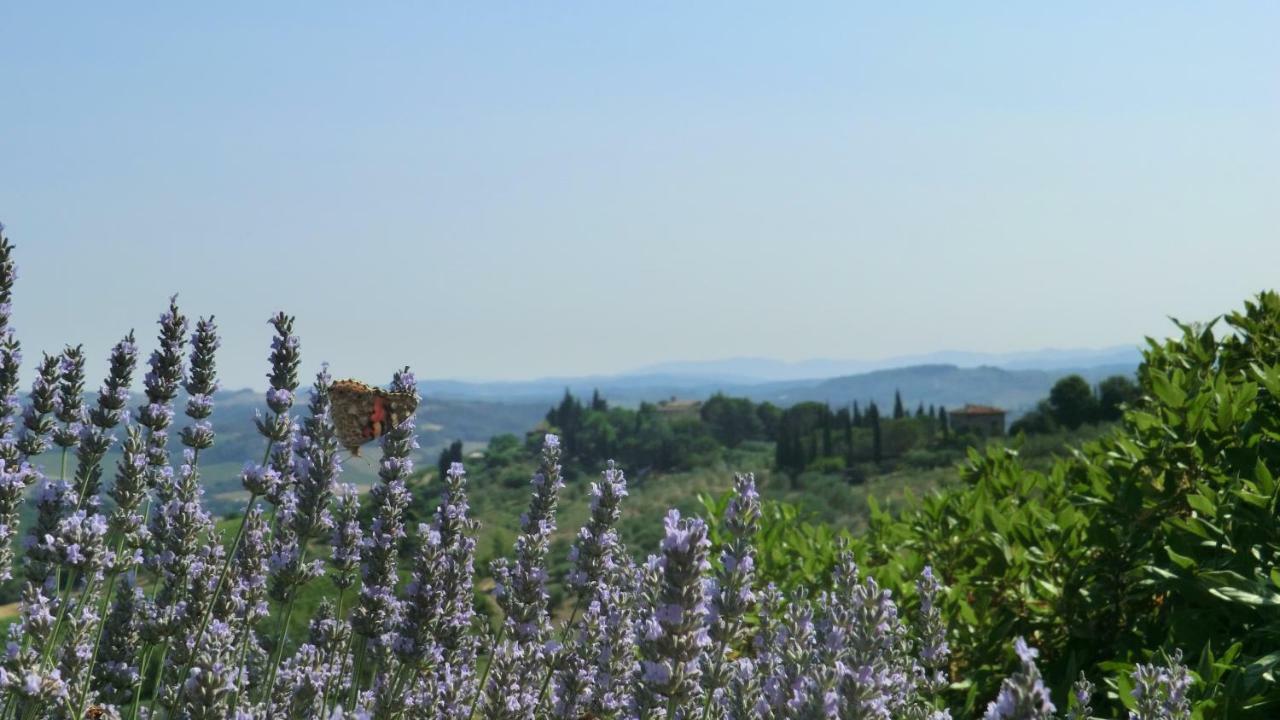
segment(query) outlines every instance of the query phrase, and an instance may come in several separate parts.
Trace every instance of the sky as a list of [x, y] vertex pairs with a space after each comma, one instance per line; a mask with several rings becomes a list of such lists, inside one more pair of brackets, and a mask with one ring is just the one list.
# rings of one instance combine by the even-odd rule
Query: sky
[[335, 375], [384, 382], [397, 367], [411, 364], [421, 378], [508, 379], [618, 372], [660, 362], [741, 356], [870, 359], [948, 349], [994, 352], [1130, 344], [1171, 331], [1169, 316], [1196, 321], [1231, 311], [1280, 277], [1280, 3], [1021, 3], [228, 3], [0, 3], [0, 213], [20, 266], [13, 321], [28, 356], [82, 342], [100, 373], [110, 344], [134, 327], [152, 348], [156, 320], [172, 292], [192, 316], [215, 314], [225, 340], [219, 364], [225, 387], [263, 387], [272, 312], [296, 314], [307, 374], [327, 360]]

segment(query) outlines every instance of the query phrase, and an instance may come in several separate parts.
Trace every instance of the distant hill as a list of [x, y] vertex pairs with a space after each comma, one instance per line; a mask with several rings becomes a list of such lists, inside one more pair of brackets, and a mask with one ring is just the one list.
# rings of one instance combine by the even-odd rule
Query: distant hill
[[993, 367], [964, 368], [953, 365], [924, 365], [879, 371], [829, 379], [815, 384], [791, 387], [775, 387], [748, 395], [757, 400], [769, 400], [783, 406], [803, 401], [818, 401], [840, 406], [855, 400], [865, 404], [870, 398], [883, 408], [891, 408], [895, 391], [900, 392], [909, 409], [914, 409], [920, 402], [954, 408], [968, 403], [987, 404], [1005, 408], [1015, 417], [1030, 409], [1040, 400], [1046, 397], [1056, 380], [1070, 374], [1079, 374], [1092, 383], [1113, 375], [1132, 375], [1136, 366], [1126, 364], [1062, 370], [1012, 370]]
[[1009, 369], [1030, 369], [1047, 370], [1128, 365], [1136, 366], [1142, 360], [1138, 346], [1114, 346], [1100, 349], [1053, 349], [1005, 353], [989, 353], [962, 351], [943, 351], [873, 360], [848, 360], [814, 359], [790, 362], [767, 358], [744, 357], [705, 361], [682, 361], [657, 364], [638, 369], [632, 376], [671, 376], [742, 383], [829, 378], [897, 368], [925, 365], [952, 365], [963, 368], [990, 367]]
[[883, 406], [890, 406], [896, 389], [913, 409], [920, 402], [951, 407], [971, 403], [991, 404], [1006, 408], [1016, 417], [1047, 395], [1054, 382], [1068, 374], [1080, 374], [1093, 383], [1115, 374], [1132, 375], [1138, 366], [1136, 362], [1055, 369], [1009, 369], [990, 366], [962, 367], [952, 364], [925, 364], [823, 378], [777, 381], [757, 381], [663, 374], [558, 378], [521, 382], [470, 383], [455, 381], [425, 381], [418, 384], [424, 397], [452, 400], [476, 400], [547, 404], [557, 402], [566, 389], [578, 397], [588, 397], [597, 389], [609, 402], [632, 406], [676, 397], [702, 399], [718, 392], [786, 405], [808, 400], [823, 401], [836, 405], [873, 400]]

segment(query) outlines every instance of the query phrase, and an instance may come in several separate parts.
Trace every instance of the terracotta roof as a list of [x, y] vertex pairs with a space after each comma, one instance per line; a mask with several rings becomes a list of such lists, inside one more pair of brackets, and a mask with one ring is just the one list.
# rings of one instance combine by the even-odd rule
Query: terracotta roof
[[947, 411], [951, 415], [987, 415], [1004, 414], [1005, 410], [991, 406], [967, 404], [962, 408]]

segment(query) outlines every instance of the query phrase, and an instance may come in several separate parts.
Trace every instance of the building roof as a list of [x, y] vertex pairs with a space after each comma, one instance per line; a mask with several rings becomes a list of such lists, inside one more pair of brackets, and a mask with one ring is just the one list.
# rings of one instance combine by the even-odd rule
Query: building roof
[[1001, 415], [1005, 414], [1005, 410], [990, 406], [982, 405], [966, 404], [965, 407], [947, 411], [951, 415]]
[[678, 399], [673, 397], [669, 400], [658, 401], [657, 408], [660, 412], [674, 413], [691, 413], [699, 411], [702, 405], [702, 401], [690, 399]]

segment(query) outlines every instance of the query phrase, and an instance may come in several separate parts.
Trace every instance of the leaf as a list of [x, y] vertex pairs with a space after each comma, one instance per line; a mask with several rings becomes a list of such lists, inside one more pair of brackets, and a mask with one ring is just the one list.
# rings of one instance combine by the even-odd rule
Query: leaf
[[1172, 562], [1179, 567], [1183, 569], [1192, 569], [1197, 565], [1196, 561], [1190, 557], [1179, 554], [1170, 547], [1166, 545], [1164, 549]]
[[1255, 464], [1254, 479], [1257, 484], [1259, 489], [1263, 494], [1270, 495], [1275, 492], [1275, 482], [1273, 476], [1260, 456]]
[[1187, 395], [1183, 389], [1172, 384], [1167, 376], [1162, 373], [1150, 372], [1149, 377], [1152, 390], [1162, 402], [1172, 408], [1182, 408], [1186, 401]]
[[1210, 517], [1217, 517], [1217, 507], [1213, 500], [1198, 493], [1187, 495], [1187, 503], [1194, 509], [1203, 515]]

